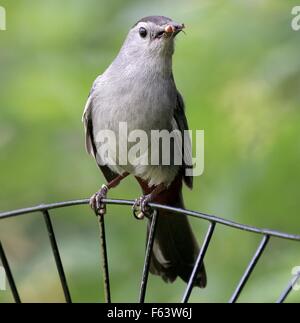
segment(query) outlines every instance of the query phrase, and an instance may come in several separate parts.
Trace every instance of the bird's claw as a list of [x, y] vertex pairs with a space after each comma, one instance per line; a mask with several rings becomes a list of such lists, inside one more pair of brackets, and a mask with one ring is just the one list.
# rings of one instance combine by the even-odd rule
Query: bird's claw
[[135, 202], [132, 207], [133, 216], [138, 220], [142, 220], [144, 217], [142, 213], [140, 211], [140, 199], [136, 199]]
[[101, 201], [106, 198], [109, 189], [108, 188], [106, 185], [102, 185], [101, 189], [90, 198], [90, 206], [94, 211], [97, 215], [103, 216], [106, 212], [106, 204]]
[[151, 215], [151, 209], [148, 204], [149, 202], [149, 197], [148, 195], [144, 195], [139, 198], [135, 200], [135, 202], [132, 208], [133, 214], [133, 215], [136, 219], [140, 220], [144, 219], [145, 216], [148, 217]]

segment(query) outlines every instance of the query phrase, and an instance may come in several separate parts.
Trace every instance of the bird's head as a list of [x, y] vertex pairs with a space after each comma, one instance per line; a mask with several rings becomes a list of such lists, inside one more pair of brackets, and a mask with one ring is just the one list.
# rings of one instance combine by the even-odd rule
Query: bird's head
[[126, 51], [127, 55], [139, 57], [142, 56], [148, 56], [152, 57], [159, 56], [169, 56], [171, 57], [174, 51], [174, 40], [177, 34], [181, 32], [185, 28], [184, 24], [176, 23], [172, 19], [162, 16], [150, 16], [141, 19], [130, 30], [122, 49]]

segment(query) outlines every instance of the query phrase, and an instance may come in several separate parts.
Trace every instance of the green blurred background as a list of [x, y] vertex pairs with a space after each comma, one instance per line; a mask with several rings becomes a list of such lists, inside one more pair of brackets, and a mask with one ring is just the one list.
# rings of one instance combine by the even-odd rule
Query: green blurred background
[[[39, 204], [88, 197], [100, 187], [104, 180], [94, 162], [85, 152], [81, 115], [92, 82], [111, 62], [117, 53], [130, 27], [141, 17], [154, 14], [166, 15], [187, 25], [186, 34], [178, 37], [174, 62], [174, 71], [177, 84], [185, 98], [190, 128], [205, 130], [205, 174], [196, 179], [193, 191], [184, 190], [187, 208], [214, 214], [235, 221], [300, 234], [300, 219], [299, 215], [300, 147], [299, 125], [300, 119], [300, 33], [291, 29], [291, 9], [298, 1], [269, 0], [253, 1], [220, 1], [216, 0], [170, 1], [42, 0], [2, 1], [0, 5], [7, 9], [7, 31], [0, 31], [0, 211]], [[28, 215], [18, 218], [3, 220], [0, 225], [0, 237], [7, 251], [23, 301], [64, 301], [42, 218], [38, 215]], [[59, 245], [74, 301], [87, 302], [103, 302], [97, 222], [91, 211], [85, 206], [52, 212]], [[144, 253], [146, 222], [133, 220], [130, 209], [110, 206], [106, 218], [113, 301], [132, 302], [137, 300]], [[218, 226], [207, 255], [208, 287], [204, 290], [194, 290], [191, 300], [196, 302], [227, 301], [258, 244], [261, 237]], [[287, 284], [293, 267], [300, 264], [298, 243], [273, 239], [239, 300], [247, 302], [274, 301]], [[179, 300], [185, 285], [179, 280], [172, 284], [165, 284], [157, 277], [151, 276], [146, 301], [175, 302]], [[127, 180], [109, 196], [132, 199], [141, 194], [133, 178]], [[204, 221], [192, 221], [200, 242], [208, 224]], [[13, 301], [8, 291], [0, 293], [0, 301]], [[300, 302], [300, 292], [293, 292], [288, 301]]]

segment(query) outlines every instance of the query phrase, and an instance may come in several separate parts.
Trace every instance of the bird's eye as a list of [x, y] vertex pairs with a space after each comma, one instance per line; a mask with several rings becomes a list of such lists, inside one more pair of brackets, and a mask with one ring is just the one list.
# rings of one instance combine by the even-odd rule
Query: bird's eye
[[145, 38], [147, 35], [147, 31], [144, 27], [140, 27], [139, 32], [140, 36], [143, 38]]

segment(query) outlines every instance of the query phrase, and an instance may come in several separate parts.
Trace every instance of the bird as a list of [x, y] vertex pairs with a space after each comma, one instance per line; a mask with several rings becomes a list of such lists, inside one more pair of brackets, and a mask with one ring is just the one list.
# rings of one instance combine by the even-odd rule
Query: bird
[[[103, 151], [104, 142], [99, 134], [106, 130], [112, 131], [119, 140], [121, 136], [119, 129], [120, 123], [126, 123], [128, 132], [139, 128], [149, 135], [152, 130], [175, 130], [181, 133], [188, 130], [188, 126], [183, 98], [177, 89], [172, 70], [172, 58], [174, 53], [175, 39], [179, 33], [183, 31], [185, 25], [174, 21], [170, 18], [163, 16], [148, 16], [141, 19], [132, 26], [119, 52], [113, 61], [103, 73], [97, 77], [93, 84], [85, 106], [82, 118], [85, 130], [85, 143], [87, 151], [95, 159], [107, 182], [90, 199], [90, 204], [98, 216], [106, 213], [106, 205], [101, 201], [107, 197], [109, 190], [118, 185], [126, 176], [131, 175], [135, 177], [142, 191], [141, 197], [136, 200], [133, 207], [134, 215], [139, 208], [138, 218], [142, 218], [149, 210], [148, 203], [153, 202], [180, 208], [184, 208], [182, 189], [184, 184], [192, 190], [193, 184], [193, 176], [187, 176], [185, 171], [191, 167], [192, 152], [190, 139], [184, 145], [177, 143], [177, 148], [184, 150], [181, 165], [174, 164], [174, 155], [179, 152], [174, 147], [170, 165], [165, 165], [160, 162], [154, 165], [142, 163], [142, 159], [137, 158], [135, 163], [121, 163], [116, 153], [119, 147], [108, 146], [105, 155]], [[170, 211], [160, 210], [159, 214], [150, 263], [150, 272], [161, 277], [165, 282], [174, 282], [178, 276], [187, 284], [192, 273], [199, 251], [199, 246], [186, 215], [172, 215]], [[202, 288], [206, 287], [207, 279], [205, 267], [202, 262], [193, 285]], [[149, 234], [150, 222], [149, 220], [147, 234]]]

